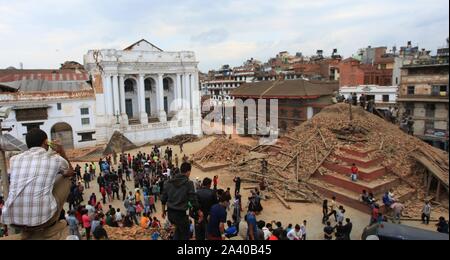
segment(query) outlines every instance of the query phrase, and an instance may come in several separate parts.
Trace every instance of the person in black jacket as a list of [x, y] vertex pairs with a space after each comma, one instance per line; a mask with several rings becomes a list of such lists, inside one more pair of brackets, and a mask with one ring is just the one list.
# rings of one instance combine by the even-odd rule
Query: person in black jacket
[[215, 191], [211, 189], [212, 180], [209, 178], [205, 178], [202, 183], [201, 188], [197, 190], [197, 195], [201, 211], [203, 212], [203, 219], [195, 222], [196, 234], [196, 240], [206, 240], [206, 230], [209, 213], [212, 206], [218, 203], [217, 195]]
[[167, 215], [169, 220], [176, 228], [174, 236], [174, 240], [189, 240], [189, 230], [190, 228], [189, 219], [185, 212], [190, 208], [194, 212], [196, 212], [199, 220], [203, 219], [203, 214], [199, 207], [199, 205], [195, 191], [193, 182], [189, 180], [192, 167], [190, 163], [183, 163], [181, 166], [181, 173], [175, 176], [171, 179], [165, 182], [164, 189], [161, 199], [163, 212], [162, 215], [163, 219]]
[[344, 226], [344, 231], [345, 229], [344, 236], [344, 240], [351, 240], [350, 236], [351, 234], [352, 228], [352, 224], [349, 218], [346, 218], [346, 224]]

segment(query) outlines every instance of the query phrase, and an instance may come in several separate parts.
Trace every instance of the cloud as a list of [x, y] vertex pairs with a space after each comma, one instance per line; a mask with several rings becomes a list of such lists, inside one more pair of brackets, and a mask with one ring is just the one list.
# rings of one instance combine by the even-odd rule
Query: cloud
[[337, 48], [341, 55], [348, 56], [367, 45], [400, 46], [410, 39], [421, 47], [434, 50], [445, 43], [449, 28], [449, 0], [400, 0], [396, 1], [382, 0], [313, 0], [283, 0], [277, 1], [243, 0], [212, 1], [200, 0], [168, 1], [146, 0], [118, 0], [114, 1], [100, 0], [95, 1], [85, 0], [60, 1], [54, 0], [28, 1], [24, 0], [0, 0], [0, 38], [5, 40], [0, 41], [0, 69], [23, 62], [27, 68], [54, 68], [66, 60], [74, 60], [82, 62], [84, 54], [90, 49], [113, 48], [123, 48], [143, 37], [167, 51], [191, 50], [195, 51], [200, 62], [200, 68], [205, 71], [216, 68], [223, 64], [238, 65], [248, 58], [252, 57], [264, 61], [273, 56], [279, 51], [300, 52], [306, 55], [314, 54], [317, 49], [322, 49], [328, 54], [333, 48]]
[[206, 32], [201, 33], [197, 35], [192, 36], [191, 39], [192, 42], [203, 43], [213, 44], [222, 42], [228, 39], [229, 35], [227, 30], [223, 28], [219, 29], [213, 29]]

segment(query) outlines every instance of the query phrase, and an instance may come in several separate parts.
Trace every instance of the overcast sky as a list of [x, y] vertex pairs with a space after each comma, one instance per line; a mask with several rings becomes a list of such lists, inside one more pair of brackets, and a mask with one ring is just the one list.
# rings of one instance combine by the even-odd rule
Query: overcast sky
[[222, 64], [239, 65], [246, 59], [252, 57], [265, 61], [280, 51], [301, 52], [305, 55], [314, 54], [317, 49], [323, 49], [326, 54], [330, 54], [333, 48], [337, 48], [340, 54], [347, 57], [356, 52], [359, 48], [367, 46], [403, 46], [409, 40], [421, 47], [435, 51], [437, 47], [444, 46], [449, 30], [449, 0], [267, 0], [181, 0], [177, 1], [169, 0], [162, 1], [146, 0], [72, 0], [68, 1], [56, 0], [0, 0], [0, 68], [11, 66], [18, 67], [21, 61], [25, 68], [56, 68], [66, 60], [74, 60], [82, 63], [84, 54], [91, 49], [115, 48], [122, 49], [142, 38], [146, 39], [164, 50], [171, 51], [190, 50], [195, 51], [202, 71], [217, 68]]

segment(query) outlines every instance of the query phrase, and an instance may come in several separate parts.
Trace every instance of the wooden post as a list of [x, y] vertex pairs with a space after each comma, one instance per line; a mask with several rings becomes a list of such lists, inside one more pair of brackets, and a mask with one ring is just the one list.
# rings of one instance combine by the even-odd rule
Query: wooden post
[[[310, 177], [317, 171], [331, 154], [333, 152], [334, 148], [333, 146], [329, 151], [324, 157], [322, 160], [314, 169], [309, 175], [307, 178], [308, 181]], [[323, 175], [322, 173], [319, 174]]]
[[426, 196], [428, 197], [431, 185], [432, 179], [432, 175], [433, 174], [429, 173], [427, 186], [426, 191]]
[[441, 186], [441, 183], [438, 179], [438, 182], [437, 187], [435, 200], [438, 202], [440, 201], [439, 198]]
[[298, 152], [293, 156], [293, 160], [292, 158], [288, 163], [288, 164], [285, 165], [282, 169], [283, 171], [294, 161], [297, 156], [298, 158], [298, 156], [300, 152]]
[[324, 144], [326, 149], [328, 149], [328, 146], [324, 137], [322, 134], [321, 130], [319, 128], [318, 130], [319, 134]]

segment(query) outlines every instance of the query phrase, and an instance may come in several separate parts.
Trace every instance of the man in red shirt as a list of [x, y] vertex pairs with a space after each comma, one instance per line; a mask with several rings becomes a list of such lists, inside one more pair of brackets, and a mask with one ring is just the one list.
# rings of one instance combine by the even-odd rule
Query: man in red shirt
[[356, 168], [356, 164], [353, 164], [351, 168], [351, 180], [355, 182], [357, 181], [357, 177], [359, 170], [357, 166]]
[[213, 181], [214, 190], [217, 190], [218, 182], [218, 176], [216, 176], [218, 175], [214, 176]]

